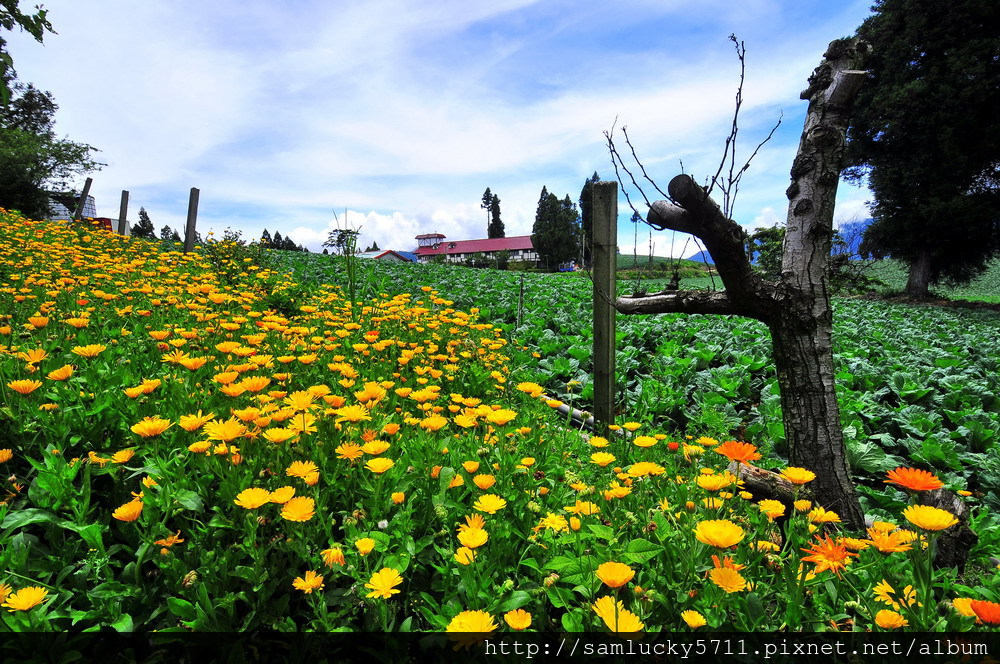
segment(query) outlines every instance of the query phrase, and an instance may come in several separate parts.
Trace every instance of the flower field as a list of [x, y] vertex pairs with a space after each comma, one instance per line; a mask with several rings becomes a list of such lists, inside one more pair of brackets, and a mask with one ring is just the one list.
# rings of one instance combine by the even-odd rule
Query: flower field
[[[585, 436], [552, 408], [568, 395], [542, 387], [538, 367], [556, 357], [581, 361], [574, 348], [511, 343], [511, 330], [488, 312], [497, 305], [461, 306], [455, 293], [411, 280], [406, 292], [369, 280], [353, 302], [337, 282], [274, 269], [275, 261], [231, 242], [210, 243], [189, 256], [99, 230], [32, 221], [4, 211], [0, 223], [0, 630], [241, 631], [575, 631], [608, 632], [882, 630], [961, 631], [992, 629], [1000, 622], [1000, 572], [982, 563], [994, 551], [979, 548], [966, 576], [931, 566], [938, 537], [959, 524], [944, 510], [917, 504], [920, 493], [942, 485], [938, 474], [912, 468], [907, 458], [871, 473], [866, 482], [891, 498], [865, 533], [846, 533], [809, 492], [810, 470], [783, 467], [764, 428], [745, 441], [728, 440], [699, 421], [674, 429], [644, 412], [624, 415], [611, 436]], [[791, 503], [755, 498], [740, 484], [746, 463], [778, 469], [797, 494]], [[981, 544], [996, 545], [995, 526], [970, 494]]]

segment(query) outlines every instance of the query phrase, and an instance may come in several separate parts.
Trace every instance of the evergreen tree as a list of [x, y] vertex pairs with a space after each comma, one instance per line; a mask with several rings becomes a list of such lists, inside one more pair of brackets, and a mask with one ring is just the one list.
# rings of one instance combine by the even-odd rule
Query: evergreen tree
[[487, 237], [492, 237], [489, 233], [492, 222], [492, 207], [493, 195], [490, 188], [488, 186], [482, 196], [480, 207], [486, 211], [487, 221]]
[[265, 246], [272, 246], [273, 240], [268, 230], [265, 228], [261, 235], [261, 244]]
[[596, 170], [592, 177], [586, 180], [581, 191], [579, 202], [580, 215], [583, 239], [583, 262], [585, 266], [590, 266], [592, 262], [593, 230], [593, 217], [592, 198], [593, 184], [601, 180]]
[[501, 238], [505, 237], [505, 228], [500, 216], [500, 199], [494, 194], [492, 197], [490, 211], [491, 220], [488, 227], [488, 239]]
[[172, 230], [172, 237], [171, 235], [170, 241], [176, 243], [182, 242], [182, 239], [179, 234], [176, 230]]
[[579, 216], [576, 206], [568, 195], [561, 201], [543, 187], [536, 212], [536, 216], [532, 231], [532, 245], [547, 269], [554, 270], [562, 263], [574, 260], [578, 256], [579, 246]]
[[173, 232], [169, 225], [165, 225], [160, 232], [160, 237], [161, 241], [167, 242], [171, 241]]
[[132, 227], [131, 232], [132, 237], [151, 240], [156, 239], [155, 227], [151, 221], [148, 214], [143, 207], [140, 207], [139, 216], [139, 221]]
[[872, 15], [859, 28], [856, 35], [871, 45], [867, 77], [855, 105], [848, 134], [848, 180], [866, 180], [873, 194], [872, 214], [874, 222], [863, 235], [862, 252], [877, 257], [894, 257], [910, 263], [907, 291], [913, 297], [927, 297], [929, 284], [944, 280], [963, 283], [982, 271], [1000, 249], [1000, 112], [1000, 4], [993, 0], [876, 0]]
[[273, 236], [272, 245], [274, 248], [281, 249], [283, 248], [284, 239], [281, 235], [277, 230]]

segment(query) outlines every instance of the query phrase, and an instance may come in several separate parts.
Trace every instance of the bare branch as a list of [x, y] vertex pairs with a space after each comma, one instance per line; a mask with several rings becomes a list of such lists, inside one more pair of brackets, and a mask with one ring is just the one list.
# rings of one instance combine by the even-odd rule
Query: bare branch
[[698, 314], [738, 315], [767, 321], [764, 311], [756, 307], [747, 307], [732, 300], [725, 291], [688, 290], [684, 291], [665, 291], [649, 295], [619, 297], [614, 305], [619, 313], [626, 314], [681, 313]]

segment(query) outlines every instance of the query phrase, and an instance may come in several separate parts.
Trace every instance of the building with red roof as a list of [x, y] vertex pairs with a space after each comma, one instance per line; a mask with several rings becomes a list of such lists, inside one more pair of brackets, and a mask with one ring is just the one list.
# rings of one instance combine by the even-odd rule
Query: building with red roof
[[459, 263], [469, 260], [476, 254], [481, 254], [488, 259], [495, 259], [498, 252], [508, 251], [510, 261], [522, 261], [536, 264], [539, 260], [537, 252], [532, 248], [531, 235], [488, 239], [465, 240], [449, 241], [443, 234], [435, 233], [416, 236], [419, 245], [415, 253], [419, 262], [427, 262], [436, 256], [443, 256], [445, 261]]

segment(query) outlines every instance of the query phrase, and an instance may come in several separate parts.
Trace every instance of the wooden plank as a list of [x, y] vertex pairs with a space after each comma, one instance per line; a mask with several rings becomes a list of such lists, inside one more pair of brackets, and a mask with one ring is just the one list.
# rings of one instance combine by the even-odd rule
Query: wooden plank
[[594, 416], [598, 432], [602, 435], [607, 435], [609, 425], [614, 423], [615, 411], [615, 349], [616, 311], [614, 305], [616, 294], [617, 223], [617, 182], [601, 181], [593, 184], [593, 300], [594, 322], [593, 357], [594, 371]]

